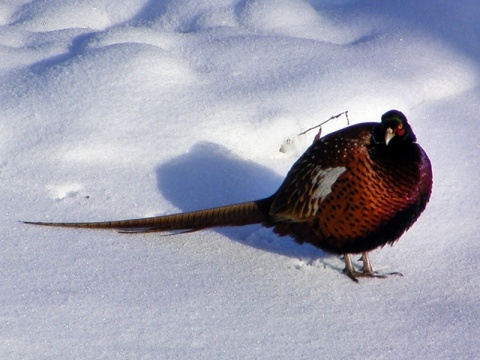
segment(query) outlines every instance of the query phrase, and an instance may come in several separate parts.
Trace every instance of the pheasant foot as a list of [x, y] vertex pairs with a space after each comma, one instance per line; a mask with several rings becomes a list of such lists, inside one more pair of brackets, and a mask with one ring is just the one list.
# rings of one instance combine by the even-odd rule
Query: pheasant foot
[[360, 260], [364, 263], [361, 271], [356, 270], [353, 265], [351, 258], [351, 254], [344, 254], [345, 268], [343, 271], [349, 278], [358, 283], [358, 278], [362, 277], [379, 278], [383, 279], [393, 275], [399, 276], [403, 276], [403, 274], [399, 272], [381, 273], [373, 271], [369, 257], [367, 252], [363, 252]]

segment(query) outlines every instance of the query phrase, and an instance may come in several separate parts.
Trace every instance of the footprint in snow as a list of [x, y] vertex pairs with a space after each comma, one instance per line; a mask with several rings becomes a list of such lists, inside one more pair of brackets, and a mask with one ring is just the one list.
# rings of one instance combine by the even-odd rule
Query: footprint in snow
[[72, 184], [56, 185], [48, 185], [47, 188], [51, 198], [58, 201], [63, 200], [67, 198], [73, 198], [77, 196], [83, 189], [83, 185], [76, 183], [70, 183]]

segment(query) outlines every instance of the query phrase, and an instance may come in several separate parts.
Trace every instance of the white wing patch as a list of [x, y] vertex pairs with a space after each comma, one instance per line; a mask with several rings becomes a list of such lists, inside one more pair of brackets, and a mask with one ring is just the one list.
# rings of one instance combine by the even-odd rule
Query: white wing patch
[[337, 180], [340, 175], [344, 173], [348, 169], [345, 167], [333, 167], [335, 168], [322, 169], [318, 169], [312, 183], [318, 185], [312, 195], [314, 199], [320, 199], [320, 202], [324, 200], [332, 191], [332, 186]]

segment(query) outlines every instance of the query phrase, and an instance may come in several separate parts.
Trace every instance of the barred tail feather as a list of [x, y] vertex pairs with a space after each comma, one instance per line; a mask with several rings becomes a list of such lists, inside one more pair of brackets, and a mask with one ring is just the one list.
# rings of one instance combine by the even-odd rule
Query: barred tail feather
[[202, 210], [162, 216], [145, 218], [114, 221], [90, 222], [67, 223], [57, 222], [35, 222], [25, 221], [26, 224], [57, 227], [79, 228], [102, 229], [116, 229], [131, 232], [145, 232], [168, 231], [185, 230], [194, 231], [212, 227], [233, 226], [239, 226], [258, 223], [268, 223], [268, 209], [270, 202], [270, 198], [260, 200], [231, 205]]

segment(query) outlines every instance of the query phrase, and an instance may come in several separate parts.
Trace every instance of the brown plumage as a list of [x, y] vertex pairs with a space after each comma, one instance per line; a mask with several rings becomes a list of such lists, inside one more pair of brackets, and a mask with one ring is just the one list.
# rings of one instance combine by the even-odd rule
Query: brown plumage
[[[354, 280], [359, 276], [385, 277], [372, 271], [367, 252], [387, 244], [393, 244], [414, 223], [425, 208], [430, 197], [432, 185], [432, 172], [430, 162], [425, 152], [416, 142], [416, 138], [405, 116], [400, 111], [392, 110], [382, 116], [382, 123], [364, 123], [348, 127], [316, 140], [294, 164], [280, 188], [271, 196], [265, 199], [210, 209], [157, 217], [106, 222], [60, 223], [26, 222], [38, 225], [100, 229], [119, 229], [125, 231], [160, 231], [189, 230], [194, 231], [212, 227], [237, 226], [258, 223], [271, 228], [279, 235], [290, 235], [299, 243], [310, 243], [328, 252], [345, 255], [346, 274]], [[356, 271], [351, 260], [351, 253], [362, 253], [363, 271]]]

